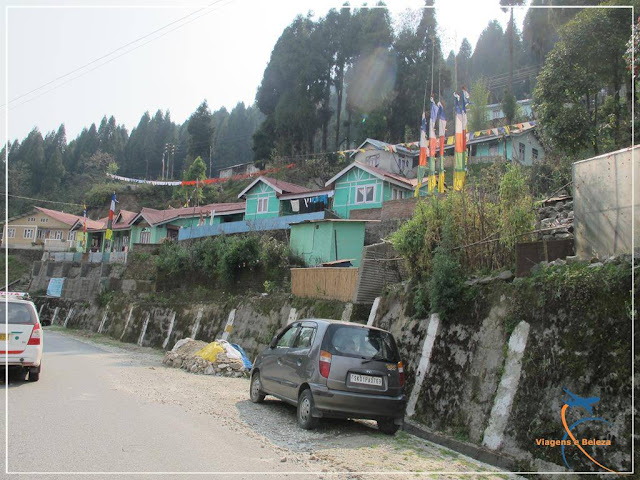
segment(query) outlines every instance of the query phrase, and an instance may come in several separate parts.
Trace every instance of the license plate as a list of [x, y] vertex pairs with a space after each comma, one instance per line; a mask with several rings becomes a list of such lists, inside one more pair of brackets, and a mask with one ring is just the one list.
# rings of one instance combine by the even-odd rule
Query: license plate
[[6, 334], [2, 333], [1, 335], [0, 333], [0, 341], [2, 341], [6, 340]]
[[370, 376], [366, 375], [354, 374], [350, 374], [350, 382], [355, 383], [367, 385], [382, 386], [382, 377]]

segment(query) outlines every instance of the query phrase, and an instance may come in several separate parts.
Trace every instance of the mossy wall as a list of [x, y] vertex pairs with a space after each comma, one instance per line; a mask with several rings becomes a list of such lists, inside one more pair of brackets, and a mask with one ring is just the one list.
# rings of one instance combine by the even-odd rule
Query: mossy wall
[[[210, 296], [207, 300], [200, 298], [188, 299], [181, 296], [175, 297], [152, 295], [145, 299], [108, 291], [93, 302], [40, 297], [34, 300], [41, 311], [41, 319], [45, 324], [51, 321], [57, 306], [56, 326], [63, 324], [71, 308], [74, 310], [68, 320], [67, 327], [97, 332], [106, 311], [106, 319], [101, 333], [129, 343], [138, 343], [147, 314], [149, 321], [141, 346], [161, 348], [168, 336], [167, 348], [171, 349], [179, 339], [191, 337], [200, 310], [202, 313], [195, 338], [204, 341], [213, 341], [222, 335], [231, 311], [236, 310], [232, 331], [228, 339], [232, 343], [237, 343], [243, 347], [251, 359], [268, 346], [273, 336], [287, 324], [291, 308], [297, 308], [297, 319], [312, 318], [327, 318], [340, 319], [345, 306], [341, 301], [313, 301], [306, 299], [298, 299], [287, 294], [273, 294], [265, 296], [235, 296], [217, 292], [209, 292]], [[175, 319], [169, 336], [171, 321], [175, 313]], [[131, 310], [131, 317], [127, 325], [127, 319]]]
[[[518, 323], [524, 321], [531, 326], [522, 362], [522, 371], [502, 444], [498, 452], [509, 456], [524, 470], [545, 470], [564, 466], [560, 449], [536, 445], [536, 438], [561, 440], [564, 433], [560, 413], [565, 400], [564, 387], [583, 397], [599, 397], [593, 415], [611, 421], [612, 427], [588, 429], [586, 424], [574, 430], [583, 438], [612, 439], [612, 446], [587, 447], [590, 454], [612, 469], [622, 471], [630, 469], [631, 429], [631, 268], [629, 262], [620, 261], [602, 265], [577, 264], [545, 268], [530, 278], [481, 286], [445, 321], [441, 321], [428, 368], [417, 402], [415, 418], [430, 429], [461, 440], [481, 445], [504, 369], [509, 337]], [[407, 375], [407, 394], [411, 393], [429, 320], [413, 318], [412, 295], [403, 289], [397, 288], [385, 293], [373, 325], [391, 330], [399, 344]], [[567, 460], [574, 471], [602, 471], [574, 447], [566, 448]], [[586, 415], [575, 407], [569, 410], [570, 423]]]

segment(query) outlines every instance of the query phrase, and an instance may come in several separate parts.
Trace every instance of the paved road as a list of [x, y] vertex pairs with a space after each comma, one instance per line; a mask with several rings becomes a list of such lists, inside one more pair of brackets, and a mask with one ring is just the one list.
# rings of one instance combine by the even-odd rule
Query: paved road
[[[119, 370], [129, 366], [119, 355], [55, 332], [47, 331], [45, 335], [45, 351], [41, 380], [35, 383], [10, 380], [8, 390], [9, 421], [8, 426], [8, 472], [275, 472], [299, 471], [299, 466], [282, 463], [279, 453], [260, 447], [259, 441], [224, 427], [216, 418], [185, 410], [175, 405], [143, 402], [135, 396], [112, 387], [112, 380]], [[266, 478], [262, 475], [248, 474], [220, 475], [219, 478]], [[39, 478], [70, 478], [62, 474]], [[5, 432], [5, 420], [2, 414], [1, 431]], [[300, 474], [294, 478], [319, 478]], [[1, 404], [4, 413], [5, 397], [3, 392]], [[33, 478], [30, 474], [19, 478]], [[124, 474], [114, 478], [125, 478]]]
[[[248, 402], [248, 379], [197, 375], [163, 366], [159, 352], [101, 338], [99, 343], [72, 336], [80, 333], [53, 331], [47, 328], [45, 332], [45, 352], [40, 382], [33, 383], [12, 379], [0, 396], [2, 413], [8, 393], [8, 472], [24, 472], [12, 478], [35, 479], [165, 479], [206, 478], [196, 472], [220, 472], [213, 478], [242, 479], [287, 478], [325, 480], [360, 480], [434, 478], [442, 479], [507, 478], [504, 474], [478, 477], [470, 472], [491, 472], [495, 469], [452, 451], [401, 432], [392, 438], [379, 433], [373, 422], [324, 420], [314, 431], [301, 430], [296, 424], [295, 408], [273, 399], [258, 405]], [[4, 435], [0, 435], [0, 478], [4, 478]], [[179, 472], [183, 474], [149, 475], [141, 472]], [[0, 413], [0, 432], [5, 432], [5, 417]], [[116, 475], [92, 474], [87, 472], [112, 472]], [[39, 476], [43, 472], [56, 472], [51, 475]], [[63, 472], [76, 472], [73, 478]]]

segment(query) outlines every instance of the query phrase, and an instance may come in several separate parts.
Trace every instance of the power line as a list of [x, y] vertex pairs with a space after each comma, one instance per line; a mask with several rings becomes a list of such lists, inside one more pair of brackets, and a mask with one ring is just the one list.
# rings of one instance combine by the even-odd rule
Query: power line
[[[51, 88], [9, 108], [13, 109], [30, 102], [93, 71], [137, 49], [165, 36], [166, 35], [204, 16], [217, 10], [217, 8], [206, 12], [165, 32], [118, 55], [84, 72], [56, 85]], [[198, 12], [208, 8], [215, 4], [222, 2], [224, 0], [217, 0], [209, 5], [198, 10], [187, 16], [170, 23], [159, 29], [113, 51], [73, 71], [58, 78], [63, 78], [96, 62], [107, 57], [131, 44], [135, 43], [161, 30]], [[48, 85], [57, 81], [57, 79], [35, 89], [31, 92], [22, 95], [8, 102], [11, 103], [18, 98], [23, 97]], [[236, 0], [228, 0], [223, 6], [230, 4]], [[0, 105], [0, 106], [5, 108], [8, 104]]]
[[[11, 194], [4, 192], [0, 192], [0, 194], [5, 195], [8, 197], [16, 198], [41, 202], [59, 204], [77, 206], [81, 207], [85, 207], [85, 204], [80, 204], [69, 202], [65, 202], [48, 200], [29, 197], [22, 196]], [[87, 208], [98, 208], [101, 206], [95, 205], [86, 205]]]

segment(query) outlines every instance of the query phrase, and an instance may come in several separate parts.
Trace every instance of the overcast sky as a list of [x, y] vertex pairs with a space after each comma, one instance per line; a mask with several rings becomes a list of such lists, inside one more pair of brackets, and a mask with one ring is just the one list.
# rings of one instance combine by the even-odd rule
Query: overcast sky
[[[43, 134], [65, 123], [69, 141], [92, 122], [99, 123], [103, 115], [113, 115], [130, 130], [135, 127], [144, 111], [170, 110], [173, 121], [182, 123], [205, 98], [212, 111], [224, 106], [230, 111], [240, 100], [251, 105], [274, 45], [283, 30], [298, 15], [312, 11], [317, 17], [345, 2], [333, 0], [229, 0], [169, 1], [165, 0], [39, 1], [0, 0], [3, 6], [0, 17], [3, 32], [7, 20], [7, 30], [1, 39], [2, 104], [6, 104], [8, 81], [8, 138], [22, 140], [36, 125]], [[437, 17], [445, 52], [457, 48], [465, 36], [474, 47], [479, 35], [491, 19], [498, 19], [505, 27], [509, 16], [500, 10], [498, 0], [436, 0]], [[394, 17], [410, 9], [420, 9], [424, 2], [419, 0], [387, 0], [387, 4]], [[3, 144], [6, 137], [6, 106], [0, 108], [0, 138]], [[515, 13], [520, 30], [525, 12], [523, 8]], [[190, 16], [154, 34], [151, 33], [190, 14]], [[111, 55], [107, 55], [131, 42], [135, 42]], [[4, 67], [8, 52], [8, 70]], [[362, 5], [352, 0], [352, 6]]]

